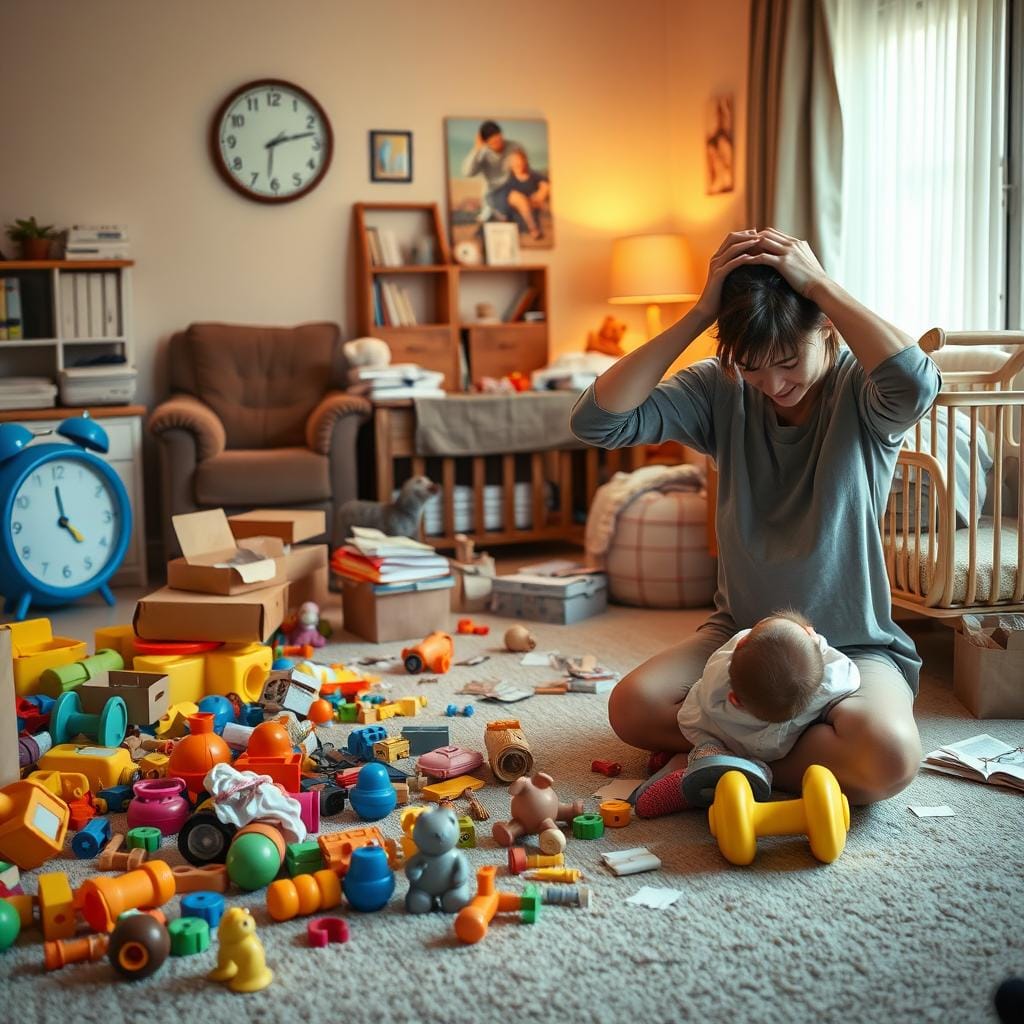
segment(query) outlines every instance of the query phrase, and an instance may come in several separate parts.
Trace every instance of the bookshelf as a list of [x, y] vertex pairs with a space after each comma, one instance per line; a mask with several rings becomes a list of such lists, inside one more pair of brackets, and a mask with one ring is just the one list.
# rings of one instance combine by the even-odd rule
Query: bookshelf
[[[447, 391], [460, 391], [483, 376], [500, 377], [515, 370], [525, 373], [548, 365], [548, 311], [547, 267], [535, 264], [510, 266], [460, 265], [451, 261], [444, 223], [437, 203], [404, 203], [355, 203], [354, 207], [357, 283], [357, 314], [359, 334], [381, 337], [391, 346], [393, 363], [412, 362], [445, 374], [444, 385]], [[475, 323], [476, 303], [489, 301], [502, 319], [529, 288], [533, 291], [530, 309], [546, 314], [543, 322]], [[384, 285], [398, 285], [416, 324], [380, 323], [381, 318], [394, 320], [392, 307], [381, 308]], [[389, 231], [403, 261], [398, 265], [379, 265], [374, 262], [370, 231]], [[408, 262], [410, 252], [422, 255], [425, 247], [434, 258], [423, 264]]]

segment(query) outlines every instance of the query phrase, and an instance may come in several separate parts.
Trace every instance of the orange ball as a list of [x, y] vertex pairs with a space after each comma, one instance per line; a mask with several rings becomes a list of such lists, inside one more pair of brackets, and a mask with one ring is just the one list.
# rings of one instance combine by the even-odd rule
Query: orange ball
[[263, 757], [286, 757], [292, 753], [292, 744], [287, 731], [283, 725], [278, 722], [270, 721], [256, 726], [250, 737], [247, 749], [250, 756]]
[[307, 719], [317, 725], [321, 725], [334, 719], [334, 711], [330, 702], [325, 699], [321, 698], [312, 703], [306, 714]]

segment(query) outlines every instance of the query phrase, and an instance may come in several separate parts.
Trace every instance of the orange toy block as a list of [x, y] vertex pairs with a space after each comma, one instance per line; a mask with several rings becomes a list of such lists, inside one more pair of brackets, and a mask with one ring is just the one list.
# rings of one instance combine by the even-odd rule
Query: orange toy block
[[339, 832], [321, 834], [317, 838], [325, 866], [342, 877], [347, 872], [352, 852], [356, 848], [369, 845], [377, 845], [384, 846], [384, 837], [378, 828], [372, 827], [357, 828]]
[[7, 860], [23, 870], [35, 868], [61, 852], [69, 823], [70, 812], [66, 803], [38, 783], [30, 781], [19, 781], [0, 789], [0, 858]]
[[44, 939], [49, 940], [66, 939], [75, 936], [76, 924], [74, 897], [66, 873], [57, 871], [42, 873], [38, 877], [37, 900]]

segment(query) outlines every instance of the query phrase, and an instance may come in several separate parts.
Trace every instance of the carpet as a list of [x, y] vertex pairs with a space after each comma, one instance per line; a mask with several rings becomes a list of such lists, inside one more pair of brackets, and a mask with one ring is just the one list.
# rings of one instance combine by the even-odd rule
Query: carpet
[[[1024, 941], [1019, 924], [1024, 888], [1019, 856], [1024, 803], [1014, 792], [923, 772], [906, 792], [882, 805], [854, 810], [846, 852], [830, 867], [816, 863], [801, 837], [764, 839], [753, 866], [738, 869], [724, 862], [700, 812], [632, 824], [597, 841], [569, 840], [567, 864], [583, 870], [595, 896], [592, 910], [544, 906], [535, 925], [503, 917], [475, 947], [457, 942], [449, 915], [410, 916], [403, 911], [404, 877], [387, 909], [369, 916], [342, 910], [352, 929], [347, 945], [308, 949], [303, 918], [277, 925], [267, 917], [263, 892], [231, 895], [230, 902], [252, 907], [275, 983], [261, 993], [242, 997], [204, 978], [215, 962], [215, 951], [167, 962], [153, 978], [133, 984], [116, 980], [105, 960], [44, 974], [40, 932], [28, 931], [0, 959], [7, 1019], [21, 1023], [72, 1019], [78, 1024], [201, 1019], [212, 1024], [258, 1021], [418, 1022], [577, 1021], [817, 1021], [993, 1021], [991, 994], [1005, 976], [1024, 973]], [[424, 692], [431, 703], [417, 722], [449, 722], [453, 742], [482, 750], [483, 724], [499, 718], [519, 717], [540, 767], [554, 775], [560, 797], [588, 799], [605, 778], [590, 772], [592, 758], [618, 760], [627, 776], [641, 775], [647, 756], [620, 743], [606, 724], [606, 697], [594, 695], [537, 696], [511, 706], [475, 701], [475, 716], [445, 719], [445, 704], [471, 701], [454, 693], [467, 679], [502, 679], [534, 685], [553, 677], [545, 668], [526, 668], [499, 647], [506, 621], [482, 614], [493, 627], [489, 637], [457, 637], [457, 658], [478, 652], [492, 655], [480, 667], [457, 667], [432, 686], [398, 672], [384, 676], [394, 695]], [[615, 608], [575, 627], [532, 626], [540, 649], [592, 654], [622, 672], [697, 626], [704, 614]], [[952, 635], [944, 627], [923, 627], [918, 638], [927, 663], [917, 710], [925, 750], [982, 732], [1021, 743], [1022, 722], [977, 722], [951, 696]], [[646, 845], [663, 860], [661, 871], [616, 879], [600, 863], [601, 851]], [[679, 889], [682, 897], [663, 911], [625, 903], [645, 885]], [[373, 646], [343, 636], [323, 653], [342, 660], [399, 649], [401, 644]], [[506, 861], [484, 822], [472, 866]], [[491, 783], [478, 794], [494, 820], [508, 815], [505, 789]], [[74, 886], [91, 872], [91, 863], [68, 858], [45, 865], [69, 873]], [[917, 819], [907, 804], [952, 806], [953, 818]], [[172, 840], [159, 854], [173, 864], [182, 862]], [[397, 813], [382, 823], [386, 835], [399, 835]], [[327, 828], [357, 824], [348, 809]], [[351, 726], [336, 726], [327, 737], [342, 742]], [[520, 888], [501, 869], [498, 887]], [[164, 909], [177, 917], [177, 898]], [[403, 720], [386, 723], [397, 734]]]

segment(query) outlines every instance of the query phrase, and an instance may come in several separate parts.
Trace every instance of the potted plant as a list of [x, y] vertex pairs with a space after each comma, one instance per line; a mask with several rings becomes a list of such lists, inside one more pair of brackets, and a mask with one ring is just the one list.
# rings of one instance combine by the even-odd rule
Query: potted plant
[[54, 229], [53, 225], [43, 226], [39, 225], [33, 215], [27, 220], [19, 219], [12, 225], [7, 225], [6, 231], [8, 238], [21, 244], [23, 260], [32, 261], [44, 260], [48, 258], [52, 241], [58, 237], [58, 233]]

